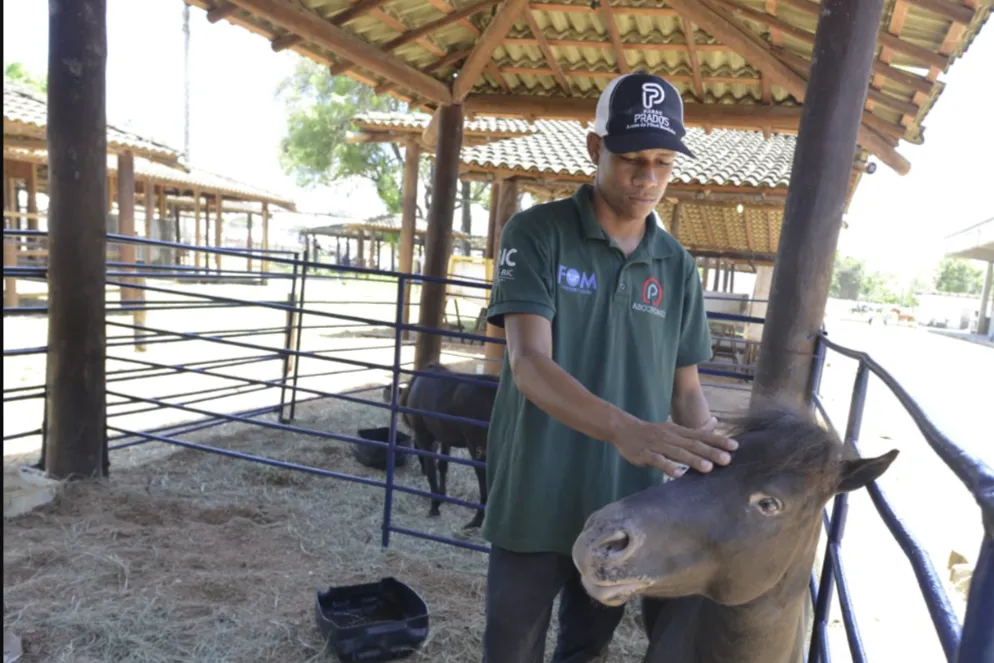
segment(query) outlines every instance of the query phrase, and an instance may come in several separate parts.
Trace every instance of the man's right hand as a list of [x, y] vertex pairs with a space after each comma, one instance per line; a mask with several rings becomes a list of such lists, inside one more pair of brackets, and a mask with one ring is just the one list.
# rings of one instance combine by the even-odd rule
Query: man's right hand
[[671, 477], [681, 477], [690, 466], [703, 473], [712, 471], [714, 464], [727, 465], [732, 459], [728, 452], [737, 449], [737, 443], [729, 438], [712, 432], [714, 426], [705, 426], [699, 429], [686, 428], [671, 422], [654, 423], [638, 421], [622, 428], [611, 442], [625, 459], [634, 465], [655, 467]]

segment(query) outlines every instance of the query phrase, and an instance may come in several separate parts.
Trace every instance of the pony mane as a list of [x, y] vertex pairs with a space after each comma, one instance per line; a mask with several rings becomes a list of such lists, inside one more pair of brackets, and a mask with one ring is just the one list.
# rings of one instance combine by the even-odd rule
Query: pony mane
[[733, 454], [732, 466], [747, 469], [753, 477], [760, 479], [780, 473], [787, 472], [813, 478], [826, 476], [826, 467], [838, 464], [846, 455], [846, 450], [835, 434], [822, 426], [812, 414], [769, 398], [757, 403], [745, 411], [733, 414], [724, 418], [727, 435], [739, 442], [739, 447]]

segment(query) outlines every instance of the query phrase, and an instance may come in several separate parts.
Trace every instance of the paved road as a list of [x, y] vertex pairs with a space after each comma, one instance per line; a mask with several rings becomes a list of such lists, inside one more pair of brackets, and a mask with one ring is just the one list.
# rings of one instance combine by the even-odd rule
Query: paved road
[[864, 323], [836, 322], [828, 326], [830, 338], [843, 345], [866, 351], [901, 383], [939, 427], [954, 441], [989, 464], [994, 466], [994, 433], [989, 416], [994, 400], [994, 348], [947, 336], [922, 328], [870, 325]]

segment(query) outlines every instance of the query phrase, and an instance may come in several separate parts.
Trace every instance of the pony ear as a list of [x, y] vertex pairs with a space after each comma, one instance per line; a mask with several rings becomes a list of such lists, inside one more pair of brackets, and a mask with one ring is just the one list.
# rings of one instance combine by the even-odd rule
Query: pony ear
[[898, 449], [893, 449], [883, 455], [873, 458], [846, 460], [842, 461], [842, 468], [836, 492], [849, 492], [863, 488], [881, 476], [889, 467], [899, 454]]

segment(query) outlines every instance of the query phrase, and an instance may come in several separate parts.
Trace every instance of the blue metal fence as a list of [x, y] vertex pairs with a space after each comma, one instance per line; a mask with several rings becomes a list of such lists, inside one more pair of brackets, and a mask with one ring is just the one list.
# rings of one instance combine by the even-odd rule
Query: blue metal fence
[[[398, 416], [404, 412], [482, 426], [488, 423], [403, 407], [397, 400], [400, 384], [416, 375], [439, 376], [411, 368], [402, 358], [404, 330], [480, 342], [504, 343], [502, 339], [447, 329], [428, 329], [404, 322], [405, 286], [432, 282], [480, 289], [484, 301], [490, 284], [468, 279], [443, 279], [322, 263], [296, 253], [212, 248], [110, 235], [107, 241], [177, 248], [268, 262], [279, 271], [255, 271], [108, 263], [108, 284], [176, 298], [153, 302], [108, 302], [108, 326], [126, 331], [125, 335], [108, 337], [108, 359], [129, 363], [128, 368], [108, 372], [108, 425], [110, 449], [127, 448], [155, 441], [385, 489], [381, 544], [387, 546], [395, 533], [486, 552], [488, 547], [400, 525], [394, 515], [394, 494], [405, 493], [477, 510], [483, 505], [400, 484], [396, 474]], [[977, 499], [984, 513], [985, 537], [973, 578], [966, 620], [960, 626], [927, 555], [907, 531], [875, 484], [869, 488], [871, 499], [911, 562], [949, 663], [988, 663], [994, 659], [994, 475], [984, 464], [962, 451], [936, 429], [897, 382], [867, 355], [836, 345], [821, 335], [814, 359], [812, 402], [833, 428], [818, 391], [828, 350], [860, 361], [844, 440], [856, 447], [870, 373], [876, 375], [892, 390], [916, 422], [930, 445]], [[228, 421], [384, 449], [388, 462], [383, 480], [193, 442], [182, 437]], [[816, 616], [809, 653], [811, 662], [831, 663], [826, 633], [828, 612], [836, 586], [853, 662], [866, 661], [848, 591], [840, 550], [848, 502], [845, 494], [837, 496], [824, 521], [829, 536], [820, 578], [812, 576], [811, 588]], [[389, 410], [389, 439], [386, 443], [294, 424], [297, 405], [326, 397]], [[123, 313], [142, 311], [236, 309], [249, 307], [286, 317], [284, 323], [193, 332], [110, 319]], [[390, 363], [347, 358], [333, 350], [304, 348], [303, 331], [353, 327], [359, 324], [392, 330], [390, 344], [363, 349], [393, 350]], [[171, 363], [110, 354], [112, 350], [139, 340], [143, 345], [203, 341], [247, 352], [243, 356]], [[389, 302], [357, 302], [305, 300], [308, 282], [345, 278], [384, 279], [396, 283], [396, 298]], [[287, 282], [287, 300], [260, 301], [146, 283], [164, 279], [202, 283], [256, 282], [263, 279]], [[119, 384], [180, 373], [225, 379], [235, 385], [148, 396], [129, 393]], [[304, 379], [365, 372], [389, 377], [390, 403], [361, 396], [383, 385], [334, 392], [299, 384]], [[190, 420], [139, 431], [116, 423], [116, 417], [166, 409], [190, 416]], [[278, 403], [240, 411], [219, 411], [212, 401], [278, 388]], [[714, 363], [702, 367], [702, 374], [737, 380], [714, 383], [714, 387], [747, 390], [753, 367]], [[394, 305], [389, 319], [375, 319], [326, 308], [360, 303]], [[224, 369], [268, 363], [278, 365], [279, 375], [271, 379], [235, 375]], [[44, 265], [4, 266], [4, 276], [29, 280], [45, 280]], [[44, 385], [4, 389], [4, 402], [45, 398]], [[484, 466], [483, 462], [406, 447], [402, 453], [474, 467]], [[763, 318], [711, 312], [711, 320], [763, 324]], [[45, 307], [4, 307], [4, 316], [45, 314]], [[45, 353], [45, 346], [4, 349], [4, 358]], [[301, 360], [345, 367], [302, 374]], [[43, 434], [43, 420], [38, 428], [3, 436], [5, 441]], [[5, 231], [3, 235], [45, 235], [38, 231]], [[452, 377], [443, 378], [480, 383], [473, 377]], [[278, 414], [278, 421], [263, 420], [267, 414]], [[734, 337], [731, 343], [758, 343]], [[279, 344], [263, 340], [276, 337]], [[305, 317], [318, 324], [304, 324]]]
[[[858, 361], [844, 440], [845, 444], [857, 450], [870, 375], [875, 375], [890, 389], [914, 421], [928, 444], [976, 500], [981, 508], [984, 530], [984, 536], [972, 579], [965, 618], [961, 626], [929, 556], [903, 523], [875, 481], [867, 487], [874, 506], [911, 565], [943, 650], [947, 663], [994, 663], [994, 473], [990, 467], [958, 446], [942, 433], [898, 382], [868, 355], [836, 344], [824, 332], [817, 338], [811, 393], [812, 405], [831, 428], [835, 429], [820, 394], [820, 383], [828, 350]], [[812, 581], [812, 596], [815, 607], [814, 626], [809, 651], [810, 663], [831, 663], [826, 630], [833, 589], [838, 586], [840, 605], [851, 657], [854, 663], [864, 663], [867, 658], [860, 636], [846, 579], [840, 548], [848, 510], [848, 494], [836, 495], [829, 516], [826, 509], [825, 522], [828, 536], [820, 582]]]

